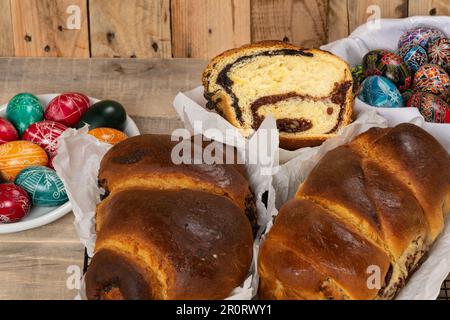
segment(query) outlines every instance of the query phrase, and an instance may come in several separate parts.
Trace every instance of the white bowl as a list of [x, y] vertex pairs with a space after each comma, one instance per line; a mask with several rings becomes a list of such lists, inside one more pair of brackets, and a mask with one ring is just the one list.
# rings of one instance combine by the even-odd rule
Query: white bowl
[[[68, 202], [58, 207], [39, 207], [33, 206], [28, 215], [22, 220], [18, 222], [9, 224], [0, 224], [0, 234], [4, 234], [18, 232], [42, 226], [50, 223], [62, 217], [71, 211], [72, 209], [70, 202]], [[124, 132], [129, 136], [135, 136], [140, 134], [139, 130], [133, 120], [128, 115]], [[46, 94], [37, 96], [45, 110], [49, 102], [60, 94]], [[7, 104], [5, 104], [0, 106], [0, 117], [6, 117], [6, 112]], [[98, 102], [101, 100], [89, 97], [91, 104]]]

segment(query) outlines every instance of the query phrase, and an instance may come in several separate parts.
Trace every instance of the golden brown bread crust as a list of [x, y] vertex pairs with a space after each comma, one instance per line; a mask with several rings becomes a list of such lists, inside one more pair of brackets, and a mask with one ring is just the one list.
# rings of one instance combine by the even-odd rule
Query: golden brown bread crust
[[414, 125], [405, 123], [390, 129], [373, 128], [356, 138], [352, 144], [352, 148], [373, 159], [377, 160], [379, 165], [397, 177], [411, 191], [422, 207], [429, 225], [429, 237], [428, 242], [432, 243], [444, 228], [444, 217], [442, 212], [447, 213], [450, 208], [450, 157], [444, 148], [438, 143], [436, 139], [425, 131]]
[[[281, 41], [269, 40], [271, 41], [263, 41], [246, 45], [226, 51], [212, 59], [205, 69], [202, 75], [202, 82], [205, 89], [205, 96], [208, 101], [208, 105], [210, 109], [214, 109], [234, 126], [242, 129], [242, 133], [249, 136], [250, 132], [241, 128], [241, 124], [237, 119], [230, 97], [221, 90], [217, 91], [210, 90], [210, 76], [218, 63], [239, 53], [254, 49], [270, 49], [274, 50], [281, 49], [285, 49], [300, 50], [307, 54], [315, 54], [319, 53], [336, 57], [330, 52], [317, 49], [310, 49], [299, 47], [289, 43]], [[334, 136], [334, 133], [319, 135], [295, 137], [285, 132], [280, 132], [280, 147], [287, 150], [295, 150], [305, 147], [312, 147], [320, 145], [329, 138]], [[343, 95], [344, 101], [342, 105], [342, 111], [339, 117], [340, 121], [338, 128], [339, 129], [351, 123], [352, 119], [354, 99], [353, 88], [353, 80], [348, 63], [343, 60], [341, 61], [347, 65], [348, 72], [344, 81], [349, 83], [347, 90], [338, 94]]]
[[[394, 128], [383, 129], [375, 128], [359, 136], [350, 144], [336, 148], [325, 155], [298, 190], [294, 200], [284, 205], [260, 252], [259, 263], [261, 276], [260, 293], [264, 297], [315, 299], [331, 298], [340, 299], [393, 298], [404, 285], [414, 269], [417, 268], [426, 252], [443, 228], [444, 215], [449, 212], [450, 182], [450, 157], [443, 147], [430, 135], [419, 127], [409, 124], [402, 124]], [[334, 274], [329, 270], [315, 268], [311, 270], [298, 257], [314, 266], [321, 261], [333, 266], [341, 263], [340, 259], [328, 253], [337, 240], [329, 238], [329, 231], [314, 231], [305, 229], [305, 221], [287, 220], [288, 212], [292, 215], [316, 214], [321, 211], [320, 223], [326, 215], [331, 228], [339, 225], [364, 240], [383, 254], [388, 263], [384, 287], [374, 293], [357, 287], [364, 278], [338, 280], [341, 274]], [[327, 278], [344, 291], [334, 290], [327, 296], [316, 286]], [[301, 241], [318, 237], [322, 239], [322, 248]], [[342, 266], [340, 273], [346, 274], [356, 266]], [[304, 270], [300, 273], [312, 278], [307, 280], [303, 276], [295, 277], [297, 269]], [[351, 258], [348, 263], [357, 263]], [[288, 242], [295, 238], [298, 242]], [[321, 209], [314, 208], [311, 204]]]
[[96, 252], [86, 276], [87, 294], [89, 299], [121, 298], [126, 299], [225, 299], [233, 289], [243, 282], [251, 265], [253, 240], [250, 224], [239, 208], [225, 197], [190, 190], [176, 191], [155, 191], [135, 189], [129, 189], [118, 192], [104, 200], [106, 204], [97, 213], [103, 216], [104, 221], [98, 233]]
[[[100, 166], [99, 183], [107, 191], [102, 202], [97, 206], [96, 215], [97, 242], [93, 259], [86, 276], [86, 291], [89, 299], [224, 299], [246, 278], [252, 260], [253, 246], [252, 227], [256, 227], [256, 212], [254, 199], [247, 180], [245, 166], [238, 164], [174, 164], [171, 155], [174, 145], [181, 146], [176, 142], [172, 142], [170, 136], [156, 135], [133, 137], [115, 146], [104, 156]], [[192, 152], [207, 152], [211, 144], [195, 139], [183, 141], [185, 156]], [[230, 160], [230, 152], [236, 157], [236, 149], [224, 149], [223, 159]], [[221, 149], [215, 148], [217, 161]]]
[[259, 262], [259, 270], [261, 279], [260, 294], [264, 297], [279, 299], [334, 299], [338, 298], [367, 299], [374, 298], [379, 291], [375, 289], [368, 289], [367, 284], [368, 275], [367, 271], [370, 266], [379, 266], [382, 279], [384, 279], [389, 269], [389, 258], [383, 251], [352, 231], [344, 224], [338, 221], [322, 208], [309, 201], [295, 199], [286, 203], [281, 210], [262, 247]]
[[[99, 184], [106, 190], [108, 194], [124, 189], [137, 186], [145, 188], [170, 189], [177, 190], [181, 189], [200, 190], [228, 197], [245, 212], [253, 224], [256, 224], [255, 208], [254, 199], [246, 178], [245, 168], [244, 164], [174, 164], [171, 157], [172, 149], [180, 142], [171, 141], [171, 137], [166, 135], [143, 135], [128, 139], [114, 146], [104, 157], [100, 165], [99, 178]], [[208, 143], [194, 141], [199, 145], [201, 151]], [[224, 148], [224, 158], [226, 153], [227, 148]], [[100, 224], [101, 220], [96, 222]]]

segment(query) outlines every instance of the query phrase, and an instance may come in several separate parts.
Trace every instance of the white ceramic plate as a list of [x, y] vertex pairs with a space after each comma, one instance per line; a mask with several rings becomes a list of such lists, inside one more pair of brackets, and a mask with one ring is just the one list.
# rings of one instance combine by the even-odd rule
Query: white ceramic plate
[[[24, 219], [19, 222], [8, 224], [0, 224], [0, 234], [12, 233], [26, 230], [42, 226], [50, 223], [64, 216], [72, 210], [70, 203], [68, 201], [67, 203], [58, 207], [39, 207], [33, 206], [29, 214]], [[129, 136], [135, 136], [140, 134], [140, 133], [135, 123], [131, 118], [127, 116], [126, 126], [124, 132]], [[59, 94], [47, 94], [43, 95], [37, 95], [37, 96], [45, 110], [49, 102]], [[0, 106], [0, 117], [5, 117], [6, 113], [7, 104], [5, 104]], [[98, 102], [101, 100], [89, 97], [91, 104]]]

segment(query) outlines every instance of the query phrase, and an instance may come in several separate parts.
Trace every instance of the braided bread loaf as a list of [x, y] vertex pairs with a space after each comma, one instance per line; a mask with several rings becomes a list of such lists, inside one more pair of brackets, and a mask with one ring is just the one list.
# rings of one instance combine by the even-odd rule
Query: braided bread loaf
[[[260, 251], [259, 270], [261, 278], [260, 295], [264, 299], [390, 299], [395, 297], [443, 229], [445, 215], [450, 209], [450, 157], [444, 148], [430, 135], [420, 128], [411, 124], [402, 124], [396, 127], [387, 129], [374, 128], [359, 136], [352, 143], [337, 148], [327, 153], [312, 171], [307, 179], [300, 187], [295, 197], [283, 206]], [[381, 279], [378, 286], [368, 280], [375, 269]]]
[[[107, 191], [104, 200], [98, 205], [96, 213], [96, 225], [97, 237], [95, 253], [86, 275], [86, 290], [88, 299], [224, 299], [244, 281], [251, 265], [253, 240], [250, 220], [255, 221], [255, 203], [245, 176], [245, 169], [243, 165], [174, 164], [171, 158], [171, 151], [178, 142], [172, 142], [170, 136], [154, 135], [145, 135], [129, 139], [113, 147], [102, 160], [99, 175], [99, 184]], [[208, 145], [199, 145], [200, 150]]]

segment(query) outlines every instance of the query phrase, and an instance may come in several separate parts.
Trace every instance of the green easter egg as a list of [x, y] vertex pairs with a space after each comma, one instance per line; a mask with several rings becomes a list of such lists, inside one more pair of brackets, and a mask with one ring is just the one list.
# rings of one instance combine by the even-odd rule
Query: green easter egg
[[32, 167], [29, 167], [21, 171], [17, 176], [15, 180], [15, 184], [21, 187], [29, 194], [32, 201], [35, 206], [50, 207], [60, 206], [68, 201], [68, 197], [62, 182], [54, 170], [47, 167], [39, 166]]
[[88, 124], [90, 130], [101, 127], [113, 128], [118, 130], [123, 131], [125, 127], [127, 117], [126, 112], [123, 106], [119, 103], [115, 101], [109, 100], [103, 100], [92, 105], [83, 115], [77, 127], [80, 128], [87, 124]]
[[7, 107], [6, 114], [9, 121], [13, 123], [17, 130], [21, 137], [23, 133], [30, 125], [43, 120], [43, 116], [44, 112], [43, 108], [38, 98], [32, 94], [26, 93], [20, 93], [12, 98], [9, 102]]

